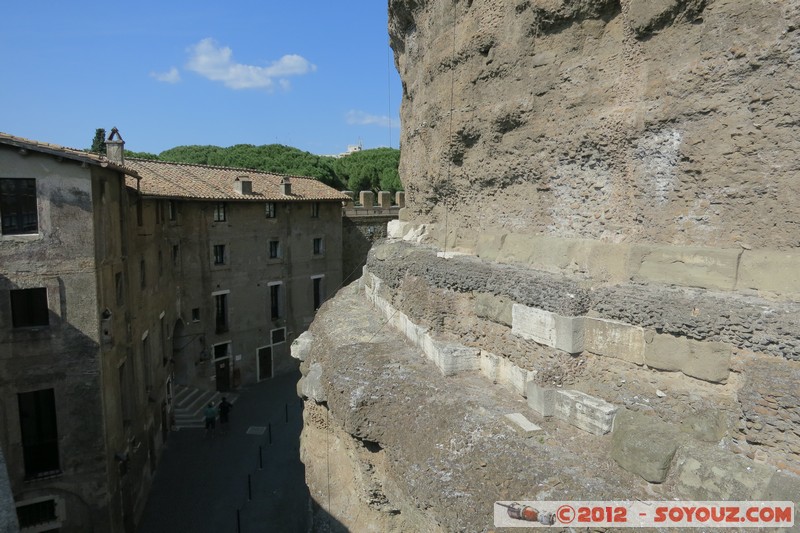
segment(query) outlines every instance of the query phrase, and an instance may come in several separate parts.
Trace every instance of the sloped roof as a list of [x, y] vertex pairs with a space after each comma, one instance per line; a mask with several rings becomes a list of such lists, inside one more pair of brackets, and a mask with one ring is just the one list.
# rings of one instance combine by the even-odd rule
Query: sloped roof
[[[348, 196], [312, 178], [295, 176], [290, 176], [247, 169], [211, 166], [140, 159], [125, 159], [125, 166], [133, 170], [141, 179], [138, 185], [140, 192], [145, 196], [182, 199], [261, 201], [335, 201], [350, 200]], [[237, 179], [249, 179], [252, 183], [252, 193], [244, 195], [236, 192], [235, 181]], [[281, 181], [287, 177], [291, 184], [291, 195], [282, 195]], [[127, 185], [137, 189], [136, 179], [129, 179]]]
[[106, 167], [122, 171], [137, 178], [138, 175], [135, 170], [115, 164], [102, 155], [77, 149], [23, 138], [0, 132], [0, 144], [4, 144], [16, 147], [22, 149], [34, 151], [103, 167]]

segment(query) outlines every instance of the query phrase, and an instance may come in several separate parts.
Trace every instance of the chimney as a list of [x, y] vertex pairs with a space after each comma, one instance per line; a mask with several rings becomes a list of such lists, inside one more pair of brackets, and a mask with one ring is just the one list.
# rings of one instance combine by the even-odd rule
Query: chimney
[[118, 129], [115, 126], [112, 130], [106, 143], [106, 154], [109, 161], [120, 166], [124, 166], [124, 141], [119, 133]]
[[234, 186], [235, 190], [238, 194], [245, 195], [252, 195], [252, 182], [248, 176], [239, 176], [234, 181]]
[[289, 178], [290, 177], [283, 177], [281, 181], [281, 190], [283, 195], [287, 196], [291, 195], [291, 184]]

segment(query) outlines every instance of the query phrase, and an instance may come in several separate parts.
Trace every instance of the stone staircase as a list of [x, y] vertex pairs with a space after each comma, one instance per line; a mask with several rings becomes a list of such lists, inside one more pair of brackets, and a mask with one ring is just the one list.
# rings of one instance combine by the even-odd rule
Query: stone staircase
[[213, 401], [216, 407], [224, 395], [231, 404], [235, 403], [238, 397], [237, 395], [229, 392], [224, 393], [179, 385], [175, 385], [175, 394], [173, 403], [174, 425], [177, 430], [184, 429], [198, 428], [202, 429], [205, 427], [204, 420], [203, 411], [209, 402]]

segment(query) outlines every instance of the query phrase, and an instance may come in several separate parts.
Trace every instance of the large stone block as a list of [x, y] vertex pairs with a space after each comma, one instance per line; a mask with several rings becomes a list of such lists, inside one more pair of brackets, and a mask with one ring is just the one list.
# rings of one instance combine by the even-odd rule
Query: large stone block
[[584, 348], [583, 317], [564, 317], [551, 312], [514, 303], [512, 307], [512, 333], [527, 339], [570, 353], [580, 353]]
[[480, 368], [481, 372], [486, 378], [495, 382], [507, 384], [524, 397], [527, 394], [526, 389], [526, 384], [534, 378], [536, 372], [525, 369], [513, 364], [510, 360], [482, 350], [480, 353]]
[[463, 371], [475, 370], [479, 369], [480, 365], [479, 349], [469, 347], [456, 343], [435, 340], [431, 339], [426, 345], [428, 348], [425, 353], [436, 365], [445, 376], [451, 376]]
[[584, 349], [596, 354], [621, 359], [639, 365], [644, 363], [645, 340], [643, 328], [615, 321], [588, 317], [584, 321], [585, 330], [584, 335]]
[[301, 377], [297, 384], [297, 392], [300, 397], [308, 398], [320, 403], [327, 401], [327, 396], [322, 381], [322, 377], [323, 371], [322, 366], [318, 363], [313, 363], [310, 367], [309, 371], [305, 376]]
[[475, 293], [475, 311], [476, 315], [482, 318], [486, 318], [495, 322], [509, 326], [512, 326], [512, 311], [513, 301], [506, 297], [483, 293]]
[[681, 440], [681, 437], [677, 428], [660, 420], [657, 417], [622, 409], [615, 417], [612, 438], [611, 456], [623, 469], [640, 476], [650, 483], [661, 483], [665, 480], [673, 458]]
[[668, 371], [679, 371], [694, 378], [717, 383], [724, 383], [728, 380], [732, 351], [730, 345], [716, 342], [695, 341], [682, 337], [677, 337], [669, 335], [655, 335], [645, 344], [645, 364], [653, 368]]
[[735, 289], [736, 271], [740, 250], [719, 249], [696, 247], [638, 245], [631, 248], [629, 268], [634, 281], [663, 283], [689, 287], [696, 287], [729, 291]]
[[529, 407], [537, 412], [542, 416], [549, 417], [555, 415], [555, 402], [556, 390], [544, 387], [530, 380], [526, 385], [527, 402]]
[[505, 234], [496, 232], [486, 231], [488, 232], [482, 232], [478, 235], [476, 245], [476, 255], [482, 259], [490, 261], [497, 261], [502, 247]]
[[746, 458], [712, 446], [693, 443], [692, 447], [682, 446], [677, 453], [673, 469], [675, 473], [675, 490], [678, 497], [696, 501], [727, 500], [760, 500], [764, 498], [768, 486], [775, 471], [772, 467], [756, 463]]
[[581, 392], [572, 390], [562, 390], [556, 389], [554, 401], [554, 416], [588, 432], [598, 435], [602, 435], [611, 431], [617, 407], [603, 400]]
[[313, 341], [313, 334], [309, 331], [305, 331], [293, 341], [290, 348], [290, 352], [292, 357], [304, 362], [310, 352]]
[[798, 266], [800, 262], [800, 254], [796, 252], [769, 250], [744, 250], [740, 262], [737, 289], [754, 289], [785, 294], [800, 294], [800, 270]]
[[398, 220], [390, 220], [387, 225], [387, 237], [391, 239], [402, 239], [406, 234], [409, 230], [411, 225], [409, 222], [405, 222]]

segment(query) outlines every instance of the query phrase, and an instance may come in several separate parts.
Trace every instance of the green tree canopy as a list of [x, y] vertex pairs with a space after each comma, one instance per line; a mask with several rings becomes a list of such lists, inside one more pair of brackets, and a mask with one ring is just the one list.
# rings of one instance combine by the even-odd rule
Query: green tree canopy
[[90, 151], [94, 153], [105, 154], [106, 150], [106, 132], [104, 128], [97, 128], [91, 146]]

